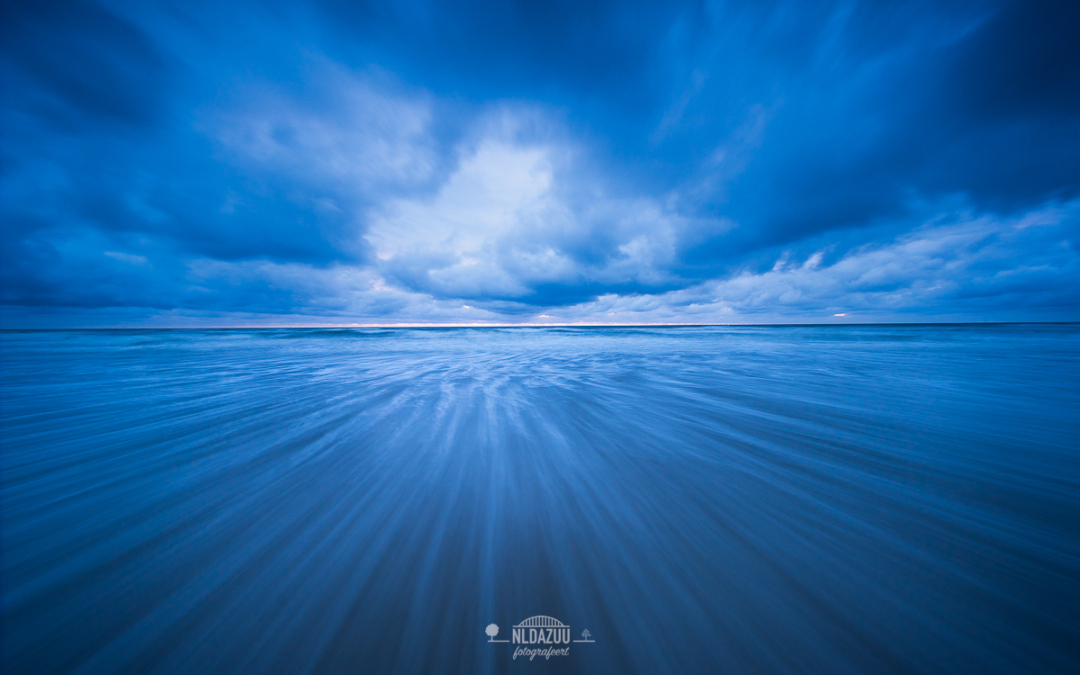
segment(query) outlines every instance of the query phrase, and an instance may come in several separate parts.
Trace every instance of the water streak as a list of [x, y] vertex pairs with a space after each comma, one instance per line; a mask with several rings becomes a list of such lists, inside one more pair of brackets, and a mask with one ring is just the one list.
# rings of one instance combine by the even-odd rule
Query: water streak
[[[3, 671], [9, 673], [374, 673], [378, 672], [799, 673], [1080, 672], [1080, 325], [627, 329], [479, 329], [4, 332], [2, 395]], [[488, 643], [486, 625], [510, 626], [536, 614], [555, 617], [595, 639], [549, 661], [512, 661], [510, 645]]]

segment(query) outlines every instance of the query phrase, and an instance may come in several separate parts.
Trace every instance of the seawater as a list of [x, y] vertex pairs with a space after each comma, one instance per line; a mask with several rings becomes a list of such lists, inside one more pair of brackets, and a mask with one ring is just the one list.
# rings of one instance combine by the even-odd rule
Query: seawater
[[[440, 672], [721, 673], [1080, 673], [1080, 325], [890, 326], [815, 327], [158, 330], [2, 332], [2, 668], [5, 673], [436, 673]], [[513, 660], [511, 644], [491, 643], [484, 629], [493, 622], [508, 639], [513, 625], [536, 614], [555, 618], [593, 643], [571, 643], [568, 656]]]

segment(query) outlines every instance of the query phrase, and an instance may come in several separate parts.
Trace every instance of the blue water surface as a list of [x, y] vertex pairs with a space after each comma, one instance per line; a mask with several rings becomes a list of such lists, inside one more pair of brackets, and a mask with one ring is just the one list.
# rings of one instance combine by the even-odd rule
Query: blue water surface
[[[973, 325], [784, 327], [164, 330], [1, 332], [3, 673], [748, 673], [1080, 673], [1080, 325]], [[552, 617], [593, 638], [547, 660], [513, 659], [514, 644], [489, 642], [484, 628], [494, 622], [507, 640], [513, 625], [537, 614]]]

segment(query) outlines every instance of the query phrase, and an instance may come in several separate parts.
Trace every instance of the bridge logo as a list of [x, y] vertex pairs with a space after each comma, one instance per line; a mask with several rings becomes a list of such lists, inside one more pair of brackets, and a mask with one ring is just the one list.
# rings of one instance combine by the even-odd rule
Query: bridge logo
[[538, 615], [526, 619], [512, 628], [512, 644], [570, 644], [570, 627], [558, 620], [548, 616]]

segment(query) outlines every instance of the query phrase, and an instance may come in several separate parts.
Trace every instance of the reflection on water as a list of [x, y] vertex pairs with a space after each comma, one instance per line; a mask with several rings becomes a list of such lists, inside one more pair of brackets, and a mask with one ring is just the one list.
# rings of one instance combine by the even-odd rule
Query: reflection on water
[[[1080, 672], [1080, 325], [623, 329], [462, 329], [7, 332], [3, 334], [3, 664], [5, 673], [318, 673], [437, 672], [728, 673]], [[487, 643], [486, 625], [509, 626], [535, 614], [554, 616], [596, 640], [550, 661], [512, 661], [510, 645]]]

